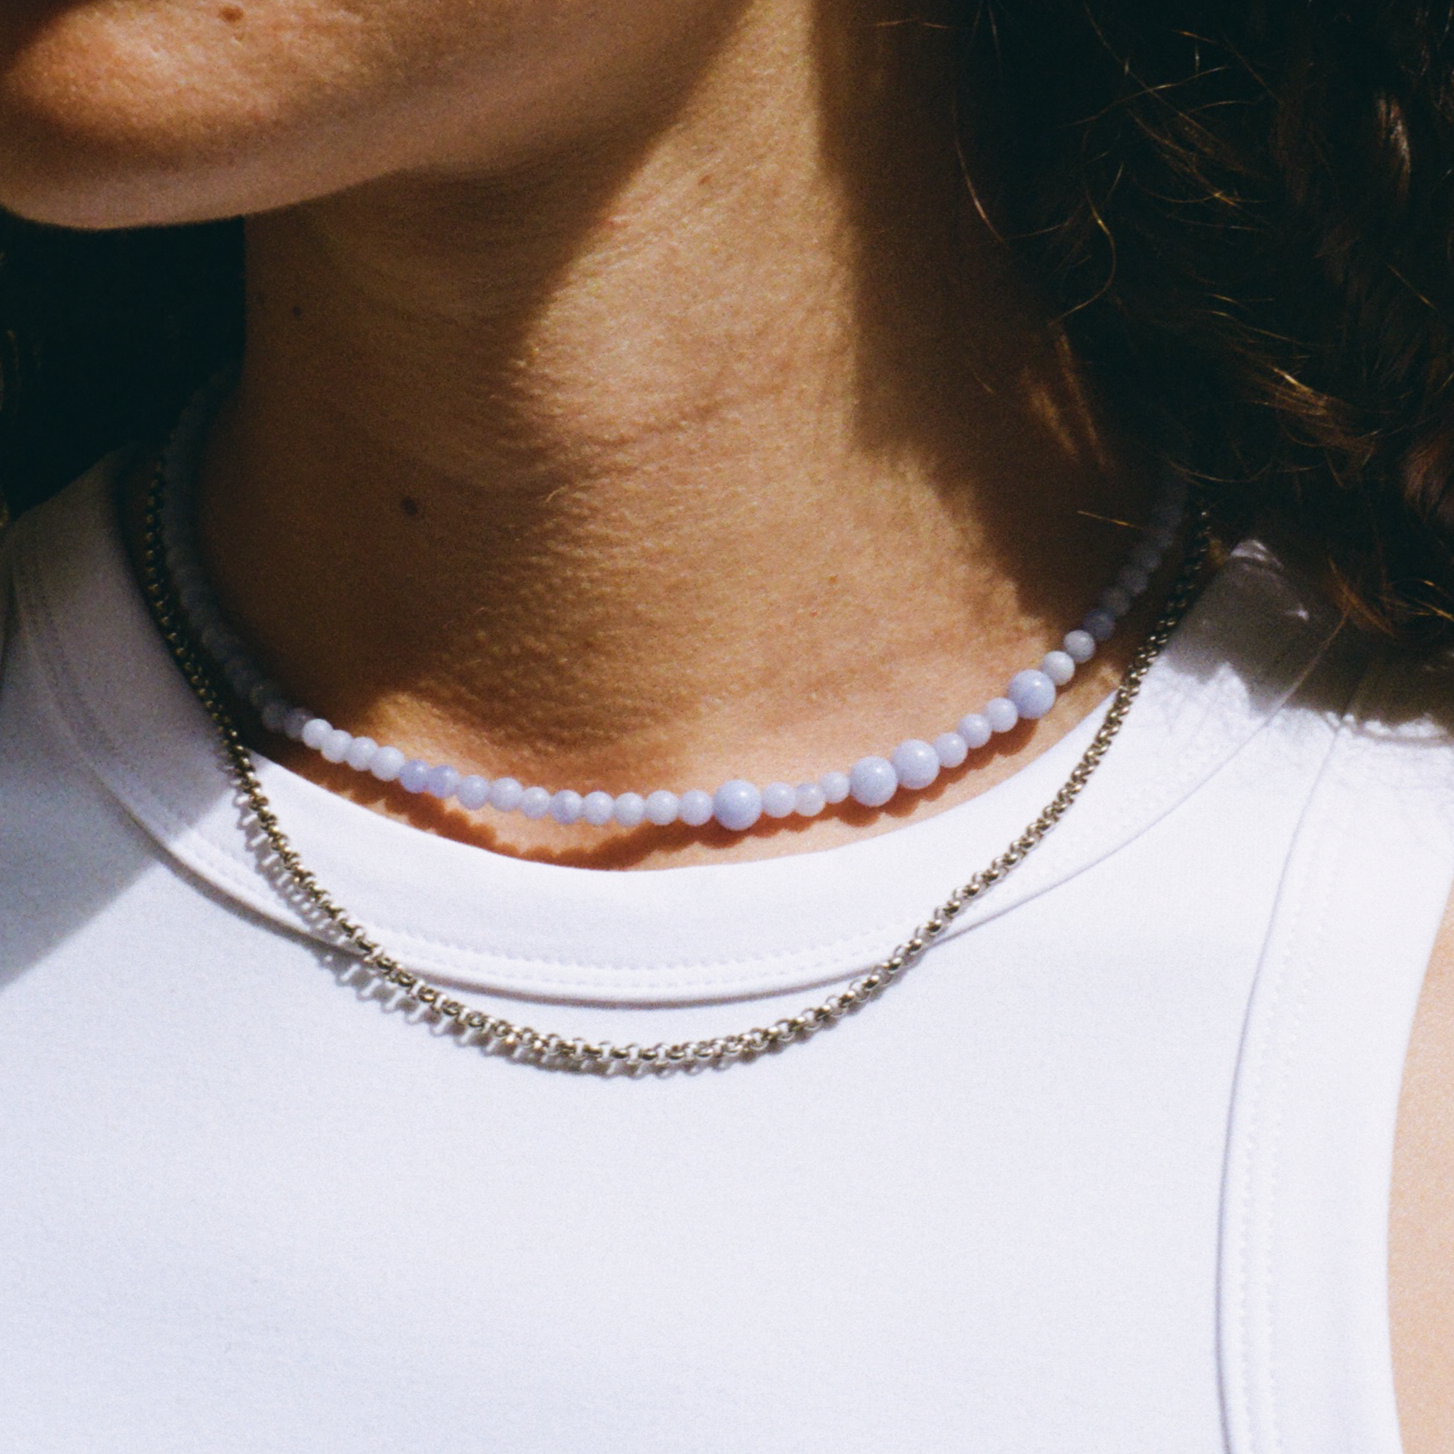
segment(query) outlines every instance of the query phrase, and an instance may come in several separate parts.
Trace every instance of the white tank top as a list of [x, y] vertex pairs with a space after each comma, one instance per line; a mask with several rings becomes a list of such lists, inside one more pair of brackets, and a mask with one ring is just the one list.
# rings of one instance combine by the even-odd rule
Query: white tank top
[[[207, 724], [152, 630], [117, 541], [109, 474], [102, 469], [14, 527], [7, 548], [0, 735], [0, 1447], [15, 1454], [462, 1454], [466, 1451], [983, 1451], [987, 1454], [1397, 1454], [1385, 1277], [1391, 1154], [1403, 1056], [1421, 979], [1454, 873], [1454, 746], [1430, 715], [1448, 684], [1344, 639], [1262, 548], [1244, 546], [1219, 576], [1156, 667], [1103, 766], [1063, 824], [890, 993], [805, 1046], [722, 1071], [635, 1080], [551, 1074], [484, 1055], [381, 1001], [297, 921], [254, 862]], [[387, 821], [263, 763], [265, 790], [318, 877], [394, 951], [483, 1007], [565, 1033], [643, 1042], [740, 1030], [799, 1010], [879, 957], [1024, 827], [1055, 792], [1095, 729], [1091, 719], [1002, 786], [929, 820], [833, 851], [749, 863], [612, 875], [505, 859]]]

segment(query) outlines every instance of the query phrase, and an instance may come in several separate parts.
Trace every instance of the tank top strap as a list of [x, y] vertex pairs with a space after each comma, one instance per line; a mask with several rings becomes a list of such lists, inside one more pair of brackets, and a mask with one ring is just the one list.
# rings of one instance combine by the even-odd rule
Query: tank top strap
[[1454, 878], [1454, 694], [1450, 673], [1382, 659], [1370, 668], [1309, 799], [1285, 871], [1249, 1009], [1235, 1081], [1221, 1219], [1219, 1338], [1228, 1447], [1240, 1454], [1400, 1454], [1388, 1315], [1388, 1223], [1394, 1139], [1403, 1065], [1424, 974]]

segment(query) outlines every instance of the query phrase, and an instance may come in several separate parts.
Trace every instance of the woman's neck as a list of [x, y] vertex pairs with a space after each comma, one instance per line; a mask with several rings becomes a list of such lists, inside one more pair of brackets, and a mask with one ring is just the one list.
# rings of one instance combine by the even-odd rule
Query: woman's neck
[[[589, 789], [710, 788], [729, 775], [798, 781], [910, 736], [941, 732], [1054, 642], [1113, 571], [1125, 534], [1085, 516], [1136, 514], [1142, 485], [1098, 429], [1071, 364], [969, 204], [953, 133], [949, 34], [918, 25], [871, 25], [857, 6], [753, 3], [674, 99], [501, 173], [409, 175], [251, 222], [249, 344], [241, 388], [216, 430], [203, 482], [203, 542], [226, 608], [292, 692], [342, 725], [467, 769]], [[635, 854], [589, 831], [496, 817], [481, 841], [522, 854], [579, 846], [583, 863]], [[822, 844], [863, 827], [841, 819], [735, 842], [738, 855]], [[291, 764], [393, 811], [403, 800], [306, 757]], [[667, 863], [722, 850], [661, 834], [641, 862]], [[1109, 661], [1060, 708], [1063, 726], [1106, 688]], [[1052, 737], [1048, 723], [1001, 755], [999, 774]], [[939, 802], [968, 795], [985, 773], [946, 786]]]

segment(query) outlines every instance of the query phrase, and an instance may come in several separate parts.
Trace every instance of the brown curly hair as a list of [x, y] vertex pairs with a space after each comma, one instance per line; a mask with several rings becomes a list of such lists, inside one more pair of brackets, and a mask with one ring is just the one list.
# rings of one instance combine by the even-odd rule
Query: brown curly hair
[[[976, 192], [992, 225], [1045, 282], [1071, 342], [1114, 406], [1186, 476], [1206, 482], [1226, 532], [1269, 521], [1303, 548], [1354, 620], [1419, 644], [1454, 636], [1454, 3], [1389, 0], [964, 0], [961, 31], [966, 128]], [[241, 348], [241, 237], [237, 224], [95, 236], [67, 233], [0, 218], [0, 479], [13, 508], [25, 508], [116, 443], [155, 434], [195, 382]]]
[[993, 87], [994, 152], [1002, 159], [993, 215], [1056, 291], [1072, 343], [1138, 428], [1186, 475], [1206, 481], [1227, 529], [1272, 516], [1310, 555], [1333, 593], [1359, 622], [1419, 642], [1454, 634], [1454, 258], [1454, 6], [1417, 0], [1014, 0], [977, 6], [970, 48], [978, 78]]

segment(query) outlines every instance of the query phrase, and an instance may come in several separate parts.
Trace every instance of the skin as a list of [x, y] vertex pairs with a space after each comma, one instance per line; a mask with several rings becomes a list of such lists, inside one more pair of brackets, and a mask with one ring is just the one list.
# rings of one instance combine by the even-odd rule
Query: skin
[[1431, 1454], [1454, 1447], [1454, 1214], [1454, 914], [1447, 914], [1433, 955], [1416, 1016], [1406, 1068], [1397, 1127], [1390, 1228], [1391, 1318], [1399, 1409], [1407, 1454]]
[[[796, 781], [912, 734], [943, 730], [947, 703], [980, 702], [1051, 645], [1113, 571], [1147, 502], [1147, 467], [1103, 417], [1035, 295], [970, 205], [952, 125], [948, 39], [931, 4], [912, 25], [886, 0], [10, 0], [0, 19], [0, 204], [66, 226], [109, 227], [249, 214], [249, 348], [239, 389], [217, 424], [201, 484], [202, 544], [226, 609], [282, 681], [335, 722], [469, 769], [614, 789], [712, 784], [731, 774]], [[1410, 1454], [1454, 1447], [1454, 1261], [1443, 1244], [1454, 1221], [1454, 1137], [1440, 1109], [1454, 1100], [1454, 933], [1443, 936], [1419, 1022], [1400, 1128], [1393, 1225], [1393, 1309], [1401, 1402]], [[1105, 693], [1136, 636], [1134, 621], [1045, 724], [1008, 738], [991, 761], [879, 815], [848, 812], [744, 835], [581, 833], [504, 817], [485, 828], [266, 743], [295, 767], [381, 811], [506, 852], [601, 867], [647, 867], [820, 848], [940, 810], [981, 790], [1034, 756]]]
[[[119, 0], [33, 7], [0, 24], [0, 128], [20, 141], [0, 153], [0, 200], [47, 221], [96, 226], [251, 213], [249, 350], [239, 394], [217, 430], [202, 486], [203, 540], [224, 605], [293, 693], [348, 729], [483, 773], [607, 788], [712, 785], [736, 774], [797, 781], [918, 732], [934, 734], [1056, 641], [1120, 563], [1126, 529], [1147, 510], [1144, 471], [1092, 409], [1073, 363], [969, 203], [951, 123], [947, 32], [841, 0], [729, 0], [462, 4], [462, 0], [259, 0], [245, 9]], [[511, 816], [473, 822], [270, 743], [292, 765], [386, 812], [508, 852], [621, 868], [821, 848], [960, 801], [1042, 749], [1115, 681], [1135, 623], [1041, 730], [1010, 738], [993, 760], [883, 814], [834, 813], [738, 838], [699, 832], [589, 835]]]

